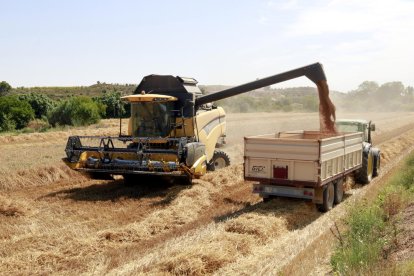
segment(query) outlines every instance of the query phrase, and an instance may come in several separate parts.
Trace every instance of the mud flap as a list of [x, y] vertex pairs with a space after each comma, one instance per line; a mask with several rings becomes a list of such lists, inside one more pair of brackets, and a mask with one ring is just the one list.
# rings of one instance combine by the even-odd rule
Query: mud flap
[[320, 186], [322, 187], [316, 187], [314, 190], [314, 195], [312, 201], [313, 203], [318, 204], [323, 204], [323, 196], [324, 186]]

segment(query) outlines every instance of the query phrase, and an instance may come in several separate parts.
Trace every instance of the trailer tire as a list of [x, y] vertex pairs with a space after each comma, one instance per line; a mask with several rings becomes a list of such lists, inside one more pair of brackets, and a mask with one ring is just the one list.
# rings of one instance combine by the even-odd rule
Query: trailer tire
[[208, 170], [211, 171], [215, 171], [216, 169], [220, 169], [226, 167], [230, 165], [230, 159], [228, 155], [225, 152], [216, 150], [210, 162], [207, 167]]
[[373, 174], [374, 160], [373, 155], [371, 150], [370, 149], [368, 153], [363, 153], [362, 167], [358, 170], [356, 178], [359, 183], [363, 184], [367, 184], [371, 182]]
[[334, 185], [334, 204], [340, 204], [338, 203], [342, 202], [344, 193], [343, 182], [344, 182], [342, 178], [341, 178], [337, 180]]
[[332, 182], [326, 184], [323, 191], [323, 203], [317, 205], [318, 209], [322, 212], [326, 212], [332, 209], [333, 208], [334, 200], [334, 196], [335, 192], [334, 191], [334, 186]]

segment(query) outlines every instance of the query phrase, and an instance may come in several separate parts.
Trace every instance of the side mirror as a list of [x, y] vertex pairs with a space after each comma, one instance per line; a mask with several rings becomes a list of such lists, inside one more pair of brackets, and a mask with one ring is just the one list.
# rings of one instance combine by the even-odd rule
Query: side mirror
[[371, 124], [370, 126], [370, 130], [373, 131], [375, 131], [376, 127], [375, 128], [375, 124]]

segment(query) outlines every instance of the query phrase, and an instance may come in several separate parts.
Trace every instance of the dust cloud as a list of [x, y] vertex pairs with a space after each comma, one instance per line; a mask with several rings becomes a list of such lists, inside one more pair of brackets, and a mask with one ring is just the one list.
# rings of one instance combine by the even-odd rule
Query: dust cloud
[[319, 81], [317, 83], [319, 99], [319, 107], [320, 127], [320, 131], [326, 133], [335, 134], [336, 132], [335, 124], [336, 116], [335, 112], [336, 110], [335, 106], [332, 102], [329, 96], [329, 89], [328, 85], [326, 81]]

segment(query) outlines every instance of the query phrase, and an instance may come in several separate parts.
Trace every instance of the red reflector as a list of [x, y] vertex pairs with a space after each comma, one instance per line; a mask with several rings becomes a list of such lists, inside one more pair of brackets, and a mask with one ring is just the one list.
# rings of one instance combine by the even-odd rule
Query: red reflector
[[305, 190], [303, 194], [307, 196], [313, 196], [313, 193], [309, 191], [307, 191]]
[[282, 179], [288, 179], [288, 166], [282, 167], [278, 166], [274, 166], [273, 169], [273, 178]]

